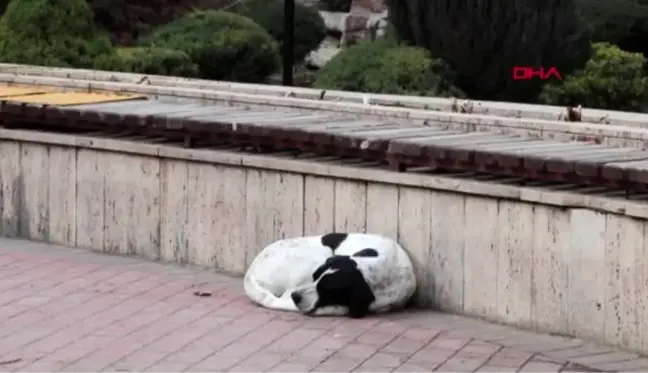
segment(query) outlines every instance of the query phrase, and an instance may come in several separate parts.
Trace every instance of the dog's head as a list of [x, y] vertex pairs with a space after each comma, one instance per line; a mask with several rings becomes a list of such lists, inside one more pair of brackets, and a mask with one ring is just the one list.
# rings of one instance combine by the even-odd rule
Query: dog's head
[[370, 306], [376, 299], [372, 290], [358, 266], [357, 262], [352, 257], [341, 255], [334, 255], [326, 260], [324, 264], [317, 268], [312, 276], [312, 283], [295, 290], [291, 295], [298, 309], [305, 314], [311, 314], [320, 307], [331, 306], [344, 306], [349, 308], [349, 316], [356, 318], [364, 317], [368, 314]]

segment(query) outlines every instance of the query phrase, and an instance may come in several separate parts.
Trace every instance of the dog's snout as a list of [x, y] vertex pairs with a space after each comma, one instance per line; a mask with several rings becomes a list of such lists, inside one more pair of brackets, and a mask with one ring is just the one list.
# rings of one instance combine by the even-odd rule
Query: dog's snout
[[292, 292], [291, 295], [291, 297], [295, 305], [300, 305], [299, 304], [302, 300], [303, 299], [301, 295], [300, 294], [296, 292]]

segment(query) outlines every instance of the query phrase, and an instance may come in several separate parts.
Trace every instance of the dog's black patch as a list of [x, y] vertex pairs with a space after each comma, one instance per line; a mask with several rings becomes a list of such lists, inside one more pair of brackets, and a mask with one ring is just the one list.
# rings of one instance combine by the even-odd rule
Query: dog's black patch
[[328, 233], [330, 234], [326, 234], [321, 237], [321, 241], [322, 245], [329, 247], [334, 252], [344, 240], [348, 237], [348, 233]]
[[366, 248], [357, 252], [352, 255], [354, 257], [377, 257], [379, 256], [378, 251], [372, 248]]
[[[318, 301], [315, 308], [323, 307], [333, 305], [340, 305], [349, 307], [349, 316], [356, 318], [361, 318], [366, 316], [369, 312], [369, 307], [376, 299], [374, 294], [358, 267], [356, 262], [348, 256], [342, 255], [335, 255], [325, 260], [327, 261], [313, 273], [313, 280], [318, 281], [316, 289], [318, 293]], [[328, 270], [335, 270], [335, 272], [326, 274], [324, 273]]]

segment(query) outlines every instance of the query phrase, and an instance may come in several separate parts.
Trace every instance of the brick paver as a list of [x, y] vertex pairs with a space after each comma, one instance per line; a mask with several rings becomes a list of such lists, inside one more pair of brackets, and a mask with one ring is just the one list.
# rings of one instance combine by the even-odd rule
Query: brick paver
[[571, 339], [536, 334], [458, 316], [420, 311], [378, 316], [359, 320], [340, 318], [308, 318], [298, 314], [269, 311], [252, 305], [242, 293], [241, 280], [203, 270], [156, 263], [25, 241], [0, 239], [0, 371], [219, 371], [242, 372], [260, 371], [275, 372], [427, 372], [436, 371], [531, 372], [648, 370], [648, 361], [636, 355]]

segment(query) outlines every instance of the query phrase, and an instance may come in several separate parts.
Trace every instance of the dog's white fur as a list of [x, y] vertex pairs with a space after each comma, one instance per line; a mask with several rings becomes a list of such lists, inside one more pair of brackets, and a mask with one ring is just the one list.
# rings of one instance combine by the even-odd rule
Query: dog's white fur
[[[310, 312], [317, 302], [317, 281], [312, 278], [314, 271], [333, 255], [346, 255], [356, 262], [359, 269], [375, 296], [375, 301], [368, 307], [371, 313], [380, 313], [404, 307], [416, 289], [416, 280], [411, 260], [403, 248], [392, 239], [375, 234], [349, 233], [334, 251], [330, 247], [322, 245], [322, 235], [292, 238], [277, 241], [264, 248], [249, 267], [244, 278], [245, 292], [252, 301], [264, 307], [277, 310]], [[348, 311], [347, 307], [330, 306], [316, 310], [315, 315], [345, 315]], [[369, 247], [377, 251], [378, 257], [353, 257], [354, 253]], [[299, 310], [290, 296], [294, 291], [298, 291], [304, 299]]]

